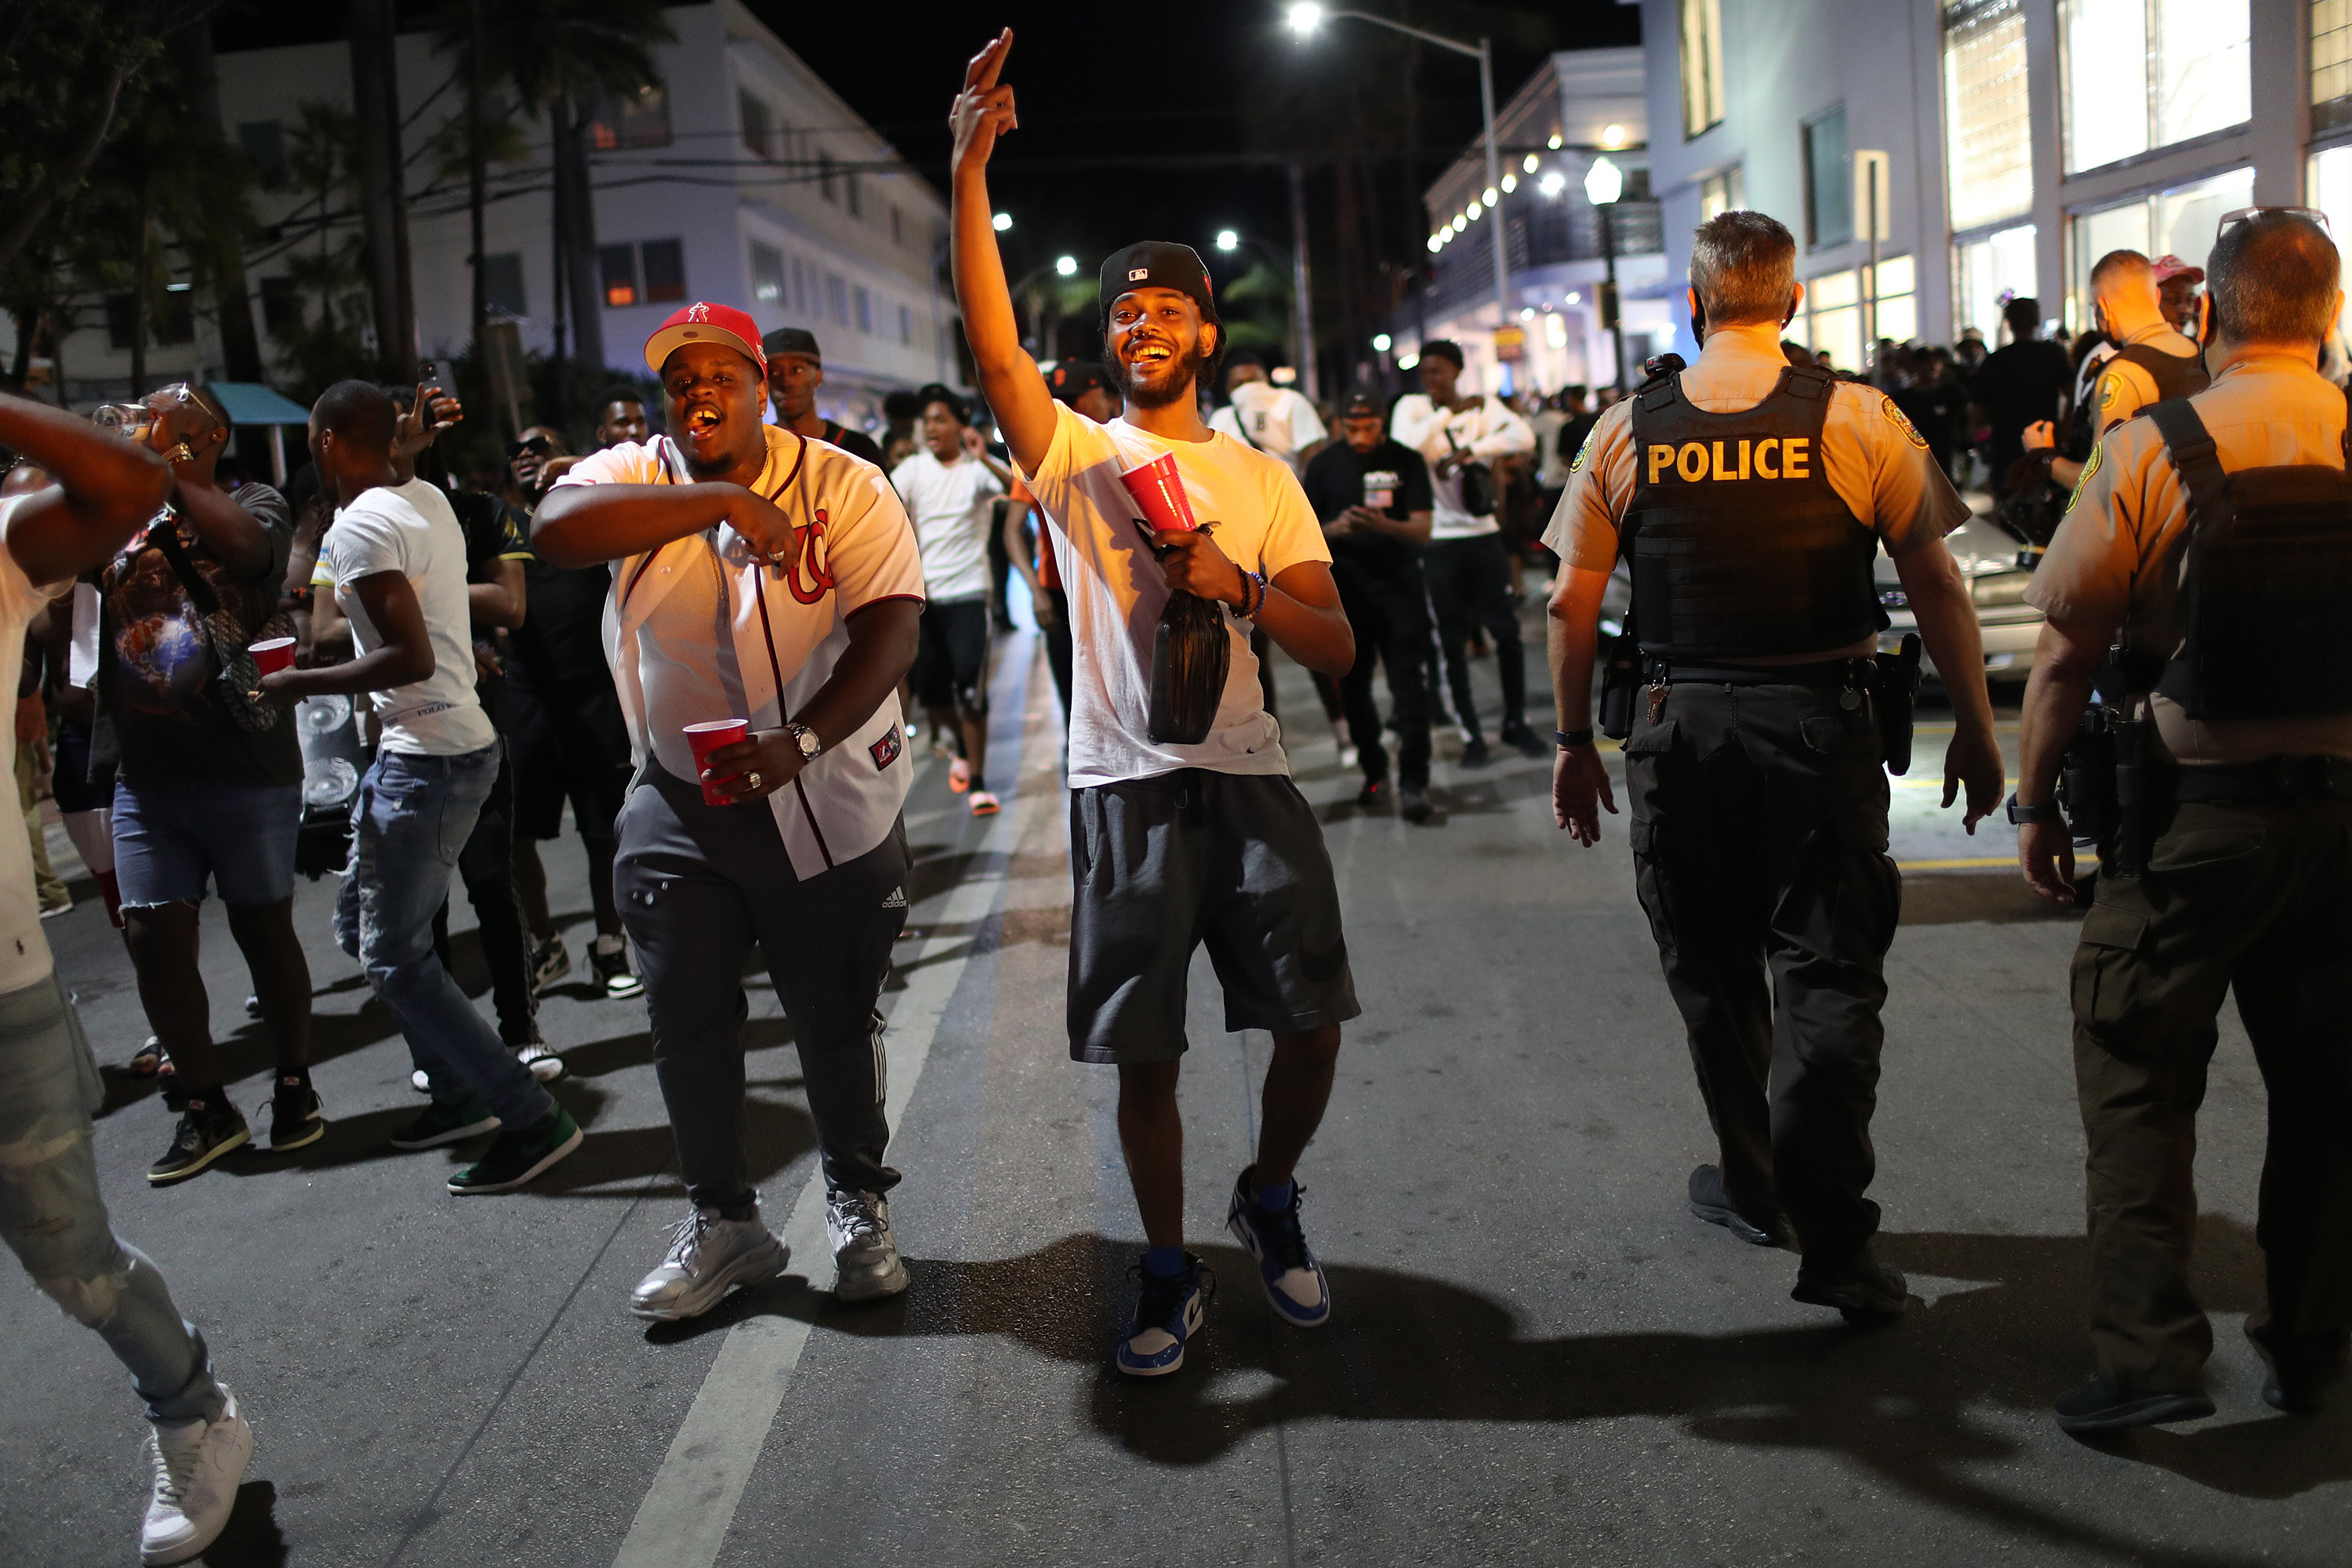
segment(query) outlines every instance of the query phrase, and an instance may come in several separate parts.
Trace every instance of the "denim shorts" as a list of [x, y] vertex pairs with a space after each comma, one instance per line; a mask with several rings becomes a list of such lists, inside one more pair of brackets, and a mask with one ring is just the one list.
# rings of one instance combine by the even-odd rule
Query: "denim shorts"
[[123, 905], [134, 908], [204, 900], [209, 880], [225, 904], [236, 906], [269, 905], [292, 896], [296, 849], [302, 812], [302, 785], [199, 784], [132, 787], [118, 780], [113, 799], [112, 829], [116, 852], [116, 875]]

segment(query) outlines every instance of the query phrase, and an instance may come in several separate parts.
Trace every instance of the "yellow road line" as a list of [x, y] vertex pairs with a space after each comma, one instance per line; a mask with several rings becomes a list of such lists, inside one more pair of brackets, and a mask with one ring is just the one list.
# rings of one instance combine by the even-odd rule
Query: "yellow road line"
[[1905, 871], [1973, 869], [1992, 867], [2013, 867], [2017, 864], [2013, 856], [1994, 858], [1956, 858], [1897, 861], [1898, 869]]

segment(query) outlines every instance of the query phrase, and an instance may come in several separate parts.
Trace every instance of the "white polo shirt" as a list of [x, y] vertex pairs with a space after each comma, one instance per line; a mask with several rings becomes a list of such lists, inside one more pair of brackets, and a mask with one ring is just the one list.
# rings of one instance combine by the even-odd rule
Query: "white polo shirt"
[[[867, 605], [896, 597], [921, 603], [925, 588], [914, 532], [883, 470], [840, 449], [770, 425], [768, 462], [754, 488], [793, 520], [798, 546], [791, 567], [764, 565], [728, 524], [617, 562], [605, 616], [605, 646], [637, 760], [652, 755], [673, 776], [692, 781], [697, 773], [682, 729], [689, 723], [743, 717], [758, 731], [787, 722], [826, 683], [849, 643], [846, 618]], [[912, 778], [898, 704], [891, 695], [853, 736], [829, 748], [768, 800], [796, 874], [805, 880], [877, 847], [893, 828]], [[557, 485], [690, 483], [682, 456], [666, 437], [595, 453], [572, 468]]]

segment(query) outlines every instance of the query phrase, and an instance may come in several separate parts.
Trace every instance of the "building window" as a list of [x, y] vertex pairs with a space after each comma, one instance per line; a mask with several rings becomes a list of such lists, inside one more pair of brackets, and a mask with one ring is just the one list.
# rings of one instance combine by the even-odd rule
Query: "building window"
[[[1913, 257], [1883, 258], [1877, 268], [1874, 310], [1876, 337], [1900, 344], [1916, 340], [1919, 335], [1916, 305], [1916, 267]], [[1871, 269], [1864, 268], [1864, 279], [1867, 284]]]
[[840, 274], [829, 272], [824, 277], [827, 313], [837, 323], [845, 326], [849, 324], [846, 290], [845, 281]]
[[1806, 282], [1806, 301], [1809, 348], [1841, 369], [1856, 370], [1862, 367], [1862, 333], [1859, 273], [1851, 268], [1818, 276]]
[[2316, 132], [2337, 129], [2352, 122], [2352, 0], [2312, 0], [2311, 14], [2313, 129]]
[[781, 308], [784, 293], [783, 258], [776, 248], [754, 240], [750, 247], [753, 298], [759, 302]]
[[856, 324], [862, 332], [871, 334], [874, 331], [870, 295], [867, 289], [862, 285], [854, 287], [853, 295], [855, 308]]
[[2352, 145], [2340, 145], [2317, 153], [2309, 159], [2306, 188], [2310, 204], [2327, 215], [2335, 235], [2352, 235]]
[[742, 144], [751, 153], [762, 159], [772, 159], [775, 155], [774, 130], [769, 107], [763, 100], [748, 91], [739, 91], [739, 118]]
[[265, 188], [278, 188], [285, 184], [287, 174], [283, 127], [278, 121], [240, 123], [237, 128], [237, 142]]
[[1848, 243], [1853, 237], [1852, 166], [1848, 155], [1845, 113], [1843, 105], [1802, 126], [1807, 237], [1810, 247], [1818, 248]]
[[2103, 166], [2143, 153], [2244, 122], [2251, 117], [2249, 0], [2060, 0], [2066, 166], [2069, 173]]
[[909, 308], [902, 304], [898, 307], [898, 334], [900, 342], [904, 345], [911, 345], [911, 332], [912, 316]]
[[644, 242], [641, 248], [646, 300], [650, 303], [683, 301], [687, 296], [682, 243], [675, 238]]
[[516, 318], [527, 315], [522, 258], [520, 252], [487, 254], [483, 258], [488, 304], [491, 311]]
[[2170, 253], [2201, 262], [2212, 247], [2221, 215], [2253, 204], [2253, 173], [2250, 168], [2232, 171], [2143, 198], [2074, 216], [2070, 224], [2068, 321], [2078, 330], [2088, 329], [2094, 316], [2089, 278], [2098, 260], [2111, 251], [2128, 248], [2153, 258]]
[[835, 181], [835, 163], [828, 153], [819, 153], [817, 159], [820, 191], [824, 200], [831, 202], [838, 202]]
[[1970, 229], [2029, 211], [2032, 195], [2025, 23], [2021, 0], [1961, 0], [1944, 8], [1944, 38], [1948, 174], [1952, 226]]
[[641, 299], [636, 274], [636, 248], [631, 245], [610, 245], [600, 247], [599, 259], [604, 306], [611, 308], [628, 307], [639, 303]]
[[[186, 344], [194, 340], [193, 291], [187, 283], [167, 285], [158, 308], [152, 310], [146, 325], [150, 344], [170, 346]], [[107, 295], [104, 304], [110, 349], [126, 352], [132, 347], [138, 328], [136, 297], [130, 292]]]
[[2037, 232], [2032, 224], [2013, 226], [1954, 245], [1955, 335], [1973, 327], [1990, 346], [1998, 341], [2003, 304], [2013, 296], [2038, 296], [2035, 254]]
[[1721, 8], [1719, 0], [1679, 0], [1681, 40], [1680, 68], [1685, 138], [1696, 138], [1725, 118]]
[[585, 127], [590, 146], [599, 151], [667, 147], [672, 138], [665, 88], [655, 84], [624, 95], [600, 97]]
[[1710, 220], [1725, 212], [1746, 209], [1743, 171], [1741, 165], [1735, 166], [1705, 177], [1700, 184], [1702, 222]]
[[303, 324], [304, 316], [301, 293], [295, 279], [285, 276], [273, 276], [260, 279], [260, 293], [264, 331], [275, 337], [299, 331]]

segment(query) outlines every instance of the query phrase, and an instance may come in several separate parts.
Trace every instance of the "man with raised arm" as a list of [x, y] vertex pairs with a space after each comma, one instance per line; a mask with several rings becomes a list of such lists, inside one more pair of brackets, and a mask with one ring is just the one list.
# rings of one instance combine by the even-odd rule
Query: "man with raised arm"
[[[1245, 619], [1307, 667], [1337, 678], [1351, 667], [1355, 648], [1313, 510], [1286, 465], [1202, 424], [1196, 389], [1213, 371], [1224, 342], [1205, 268], [1187, 246], [1145, 241], [1113, 254], [1101, 271], [1105, 370], [1125, 402], [1122, 416], [1099, 426], [1055, 398], [1020, 341], [993, 230], [984, 170], [998, 136], [1016, 124], [1013, 89], [999, 80], [1013, 38], [1008, 28], [974, 58], [953, 110], [953, 266], [966, 328], [986, 398], [1050, 530], [1068, 602], [1075, 647], [1069, 756], [1074, 903], [1067, 1008], [1073, 1058], [1119, 1068], [1119, 1133], [1148, 1242], [1133, 1326], [1113, 1353], [1119, 1372], [1147, 1377], [1177, 1371], [1206, 1301], [1201, 1260], [1183, 1247], [1182, 1129], [1177, 1100], [1190, 954], [1205, 939], [1224, 994], [1227, 1029], [1272, 1033], [1256, 1160], [1234, 1183], [1227, 1226], [1255, 1259], [1268, 1300], [1285, 1322], [1313, 1328], [1329, 1315], [1328, 1286], [1302, 1234], [1294, 1167], [1325, 1112], [1344, 1022], [1358, 1015], [1332, 872], [1315, 816], [1292, 783], [1276, 721], [1265, 710]], [[1159, 744], [1147, 738], [1154, 630], [1169, 595], [1179, 588], [1228, 607], [1229, 675], [1214, 723], [1198, 745]], [[1196, 532], [1145, 532], [1119, 475], [1171, 453], [1202, 528]]]

